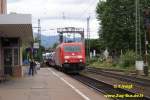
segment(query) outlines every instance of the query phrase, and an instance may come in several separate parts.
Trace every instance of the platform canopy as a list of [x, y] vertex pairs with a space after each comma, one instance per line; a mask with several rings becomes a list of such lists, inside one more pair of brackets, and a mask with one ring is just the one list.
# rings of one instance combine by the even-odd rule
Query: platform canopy
[[11, 14], [7, 15], [0, 15], [0, 37], [19, 37], [21, 40], [23, 44], [27, 44], [31, 43], [32, 40], [33, 42], [33, 35], [32, 26], [32, 22], [31, 18], [32, 19], [30, 14]]

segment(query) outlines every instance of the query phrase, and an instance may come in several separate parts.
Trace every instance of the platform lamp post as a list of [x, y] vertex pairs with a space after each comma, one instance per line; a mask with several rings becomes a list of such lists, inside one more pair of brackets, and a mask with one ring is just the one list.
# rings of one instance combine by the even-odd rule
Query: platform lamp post
[[42, 54], [41, 41], [41, 21], [42, 20], [38, 19], [38, 36], [39, 48], [39, 57], [41, 59], [39, 59], [41, 63], [42, 59]]
[[87, 51], [86, 49], [87, 53], [87, 55], [88, 57], [89, 55], [88, 60], [90, 60], [90, 16], [88, 16], [87, 19], [87, 45], [86, 43], [87, 47]]

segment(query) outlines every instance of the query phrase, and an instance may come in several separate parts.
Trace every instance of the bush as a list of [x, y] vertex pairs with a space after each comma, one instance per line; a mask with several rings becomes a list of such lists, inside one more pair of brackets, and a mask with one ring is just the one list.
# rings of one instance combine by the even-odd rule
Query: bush
[[120, 66], [124, 68], [125, 68], [129, 67], [134, 66], [136, 59], [136, 53], [132, 51], [128, 51], [120, 57]]
[[95, 62], [99, 61], [98, 60], [97, 58], [93, 58], [89, 59], [90, 58], [86, 59], [86, 63], [87, 65], [92, 64]]

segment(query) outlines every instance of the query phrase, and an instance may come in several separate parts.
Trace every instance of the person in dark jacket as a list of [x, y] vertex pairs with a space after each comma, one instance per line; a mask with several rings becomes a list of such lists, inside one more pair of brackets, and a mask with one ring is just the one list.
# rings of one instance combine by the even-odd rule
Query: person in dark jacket
[[32, 75], [33, 77], [34, 73], [35, 65], [34, 60], [31, 60], [30, 65], [29, 71], [29, 75], [33, 74]]

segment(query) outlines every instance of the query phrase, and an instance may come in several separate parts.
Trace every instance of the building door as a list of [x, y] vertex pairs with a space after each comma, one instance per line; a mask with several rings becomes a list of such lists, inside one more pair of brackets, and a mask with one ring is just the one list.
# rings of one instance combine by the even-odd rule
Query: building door
[[12, 49], [10, 48], [4, 48], [4, 73], [8, 75], [12, 75], [12, 63], [13, 65], [12, 61], [13, 63], [13, 58]]
[[4, 55], [4, 70], [5, 74], [12, 75], [12, 71], [15, 66], [18, 65], [19, 65], [19, 52], [18, 48], [12, 47], [6, 47], [3, 49]]
[[3, 57], [4, 71], [5, 74], [11, 75], [14, 73], [12, 73], [15, 68], [14, 67], [20, 64], [19, 62], [20, 58], [19, 57], [19, 39], [17, 38], [1, 38], [2, 48], [2, 50], [3, 54], [2, 52]]

